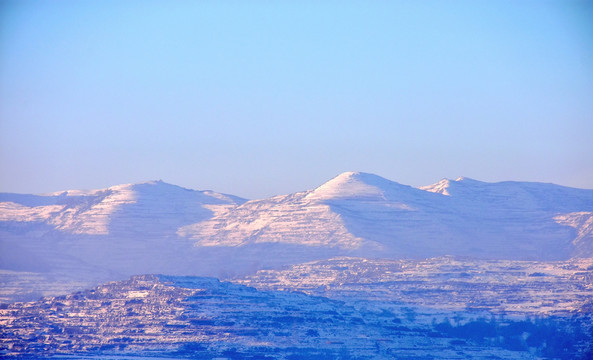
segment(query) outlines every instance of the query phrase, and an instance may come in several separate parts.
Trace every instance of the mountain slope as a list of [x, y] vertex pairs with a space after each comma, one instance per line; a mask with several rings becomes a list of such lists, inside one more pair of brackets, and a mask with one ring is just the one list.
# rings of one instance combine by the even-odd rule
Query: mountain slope
[[537, 318], [534, 322], [521, 316], [506, 318], [485, 312], [452, 312], [415, 306], [392, 299], [383, 303], [368, 300], [366, 292], [350, 291], [348, 299], [341, 301], [289, 291], [263, 291], [210, 278], [143, 275], [65, 296], [44, 298], [35, 302], [11, 304], [0, 308], [0, 358], [90, 359], [183, 358], [279, 359], [533, 359], [538, 358], [585, 359], [590, 357], [591, 319], [587, 314], [574, 314], [570, 317]]
[[211, 213], [204, 205], [233, 205], [246, 201], [240, 198], [207, 191], [198, 191], [186, 189], [158, 181], [136, 184], [130, 184], [114, 186], [106, 189], [86, 191], [67, 191], [44, 195], [0, 194], [0, 223], [6, 224], [28, 222], [47, 225], [48, 230], [58, 230], [73, 234], [105, 235], [114, 234], [132, 234], [140, 232], [147, 234], [157, 234], [174, 232], [179, 226], [208, 218]]
[[342, 252], [360, 256], [402, 258], [422, 258], [447, 255], [459, 255], [498, 259], [553, 260], [593, 256], [593, 244], [591, 236], [591, 216], [593, 209], [593, 190], [575, 189], [549, 184], [513, 182], [487, 183], [461, 178], [454, 181], [444, 180], [428, 187], [416, 188], [399, 184], [372, 174], [350, 172], [342, 174], [313, 190], [264, 200], [249, 201], [239, 206], [225, 209], [209, 219], [180, 229], [180, 234], [195, 240], [198, 246], [241, 246], [260, 243], [281, 243], [334, 248]]

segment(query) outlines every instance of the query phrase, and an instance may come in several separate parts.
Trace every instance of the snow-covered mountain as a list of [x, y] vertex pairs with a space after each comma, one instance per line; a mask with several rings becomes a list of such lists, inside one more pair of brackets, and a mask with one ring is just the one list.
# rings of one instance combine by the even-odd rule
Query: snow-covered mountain
[[245, 200], [235, 196], [221, 194], [210, 191], [195, 191], [168, 184], [161, 181], [152, 181], [147, 183], [121, 185], [99, 190], [83, 191], [74, 190], [42, 195], [28, 195], [0, 193], [0, 221], [5, 229], [14, 228], [23, 223], [34, 224], [47, 230], [58, 230], [71, 234], [108, 235], [131, 236], [139, 233], [150, 236], [167, 235], [175, 232], [179, 226], [209, 218], [211, 213], [207, 206], [234, 205], [245, 202]]
[[193, 191], [159, 181], [115, 186], [107, 189], [88, 191], [71, 191], [42, 195], [0, 194], [0, 300], [26, 299], [78, 289], [105, 281], [122, 279], [134, 274], [153, 273], [212, 276], [223, 278], [251, 273], [257, 270], [341, 256], [396, 259], [409, 258], [425, 258], [450, 255], [492, 259], [536, 260], [564, 260], [577, 257], [593, 257], [593, 190], [576, 189], [550, 184], [515, 182], [487, 183], [469, 179], [443, 180], [436, 184], [420, 188], [399, 184], [372, 174], [349, 172], [339, 175], [313, 190], [258, 200], [247, 201], [238, 197], [207, 191]]
[[250, 201], [235, 207], [222, 208], [210, 219], [181, 228], [179, 234], [196, 240], [197, 246], [244, 246], [250, 244], [272, 243], [295, 244], [338, 249], [342, 252], [368, 257], [409, 258], [422, 258], [447, 255], [459, 255], [495, 259], [551, 260], [593, 256], [593, 190], [574, 189], [550, 184], [515, 182], [487, 183], [469, 179], [445, 180], [431, 186], [416, 188], [396, 183], [372, 174], [349, 172], [342, 174], [313, 190], [269, 199]]
[[210, 218], [214, 212], [209, 208], [235, 206], [246, 201], [238, 197], [207, 191], [195, 191], [158, 181], [121, 185], [99, 190], [85, 191], [67, 191], [42, 195], [0, 194], [0, 299], [28, 299], [46, 294], [63, 293], [105, 281], [124, 278], [132, 274], [161, 272], [174, 274], [199, 272], [196, 268], [202, 268], [192, 242], [175, 235], [179, 227]]

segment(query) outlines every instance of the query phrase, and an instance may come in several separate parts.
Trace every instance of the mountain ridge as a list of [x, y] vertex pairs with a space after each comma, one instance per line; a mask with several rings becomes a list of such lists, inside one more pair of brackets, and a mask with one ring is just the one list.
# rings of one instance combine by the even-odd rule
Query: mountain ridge
[[[502, 258], [509, 255], [516, 259], [555, 259], [568, 258], [574, 255], [590, 257], [593, 253], [586, 241], [579, 243], [579, 249], [567, 249], [564, 243], [572, 241], [570, 225], [585, 236], [578, 222], [568, 219], [577, 215], [581, 218], [593, 210], [593, 191], [564, 187], [552, 184], [517, 182], [488, 183], [465, 178], [454, 181], [446, 179], [427, 187], [416, 188], [394, 182], [372, 174], [346, 171], [313, 190], [265, 199], [249, 201], [235, 208], [230, 208], [208, 220], [187, 226], [180, 230], [181, 235], [197, 240], [197, 246], [243, 246], [250, 243], [264, 242], [281, 242], [336, 247], [355, 251], [362, 248], [386, 251], [389, 256], [418, 258], [445, 255], [457, 255]], [[482, 240], [483, 251], [471, 252], [472, 238], [483, 238], [490, 236], [489, 243]], [[458, 243], [439, 246], [438, 239]], [[515, 242], [526, 239], [523, 250]], [[421, 242], [417, 247], [410, 245], [410, 241]], [[496, 229], [503, 224], [507, 229]], [[367, 252], [359, 255], [364, 256], [372, 255]], [[505, 250], [506, 246], [516, 251]]]
[[540, 186], [546, 186], [565, 189], [570, 189], [578, 191], [593, 191], [593, 189], [574, 187], [548, 182], [526, 181], [510, 180], [491, 182], [484, 181], [464, 176], [460, 176], [455, 179], [444, 178], [432, 184], [419, 186], [406, 185], [372, 173], [357, 171], [345, 171], [335, 176], [313, 189], [295, 192], [296, 193], [274, 195], [266, 198], [250, 199], [243, 198], [239, 196], [225, 193], [221, 193], [213, 190], [200, 190], [188, 188], [160, 180], [149, 180], [132, 183], [125, 183], [113, 185], [105, 188], [87, 189], [72, 189], [62, 190], [40, 193], [25, 193], [0, 191], [0, 202], [11, 201], [10, 198], [23, 198], [28, 197], [47, 198], [69, 196], [79, 196], [92, 195], [109, 190], [146, 185], [158, 185], [178, 188], [183, 190], [206, 193], [218, 194], [239, 200], [243, 202], [255, 200], [260, 200], [306, 192], [313, 192], [318, 189], [333, 183], [337, 180], [350, 178], [363, 179], [373, 179], [374, 185], [380, 183], [395, 184], [404, 187], [423, 190], [430, 192], [436, 192], [430, 189], [440, 186], [446, 186], [456, 183], [470, 183], [486, 185], [507, 184], [528, 184]]
[[[370, 173], [350, 171], [338, 175], [314, 189], [265, 199], [247, 200], [232, 195], [188, 189], [156, 180], [132, 184], [123, 184], [97, 190], [70, 190], [39, 195], [0, 193], [0, 227], [4, 222], [10, 233], [10, 224], [29, 222], [48, 226], [46, 231], [63, 231], [75, 234], [104, 235], [135, 233], [142, 227], [145, 236], [159, 234], [196, 240], [195, 246], [242, 246], [255, 243], [288, 243], [309, 246], [327, 246], [353, 250], [366, 246], [375, 249], [385, 249], [391, 234], [401, 238], [436, 236], [440, 232], [442, 238], [457, 237], [454, 228], [465, 221], [471, 221], [477, 230], [473, 235], [478, 236], [493, 229], [479, 230], [489, 223], [506, 221], [533, 222], [537, 219], [552, 220], [555, 225], [574, 228], [580, 240], [591, 235], [588, 224], [589, 213], [593, 211], [593, 190], [577, 189], [546, 183], [508, 181], [489, 183], [463, 177], [454, 180], [444, 179], [434, 184], [417, 188], [401, 184]], [[450, 255], [446, 253], [416, 254], [405, 250], [399, 256], [427, 256]], [[579, 249], [577, 255], [593, 256], [593, 250]], [[413, 223], [424, 227], [426, 232], [415, 234]], [[563, 229], [551, 229], [559, 233]], [[469, 229], [464, 237], [471, 235]]]
[[[532, 260], [547, 261], [593, 256], [593, 190], [569, 188], [551, 184], [516, 182], [487, 183], [474, 180], [443, 180], [428, 187], [414, 188], [369, 173], [345, 172], [313, 189], [264, 199], [248, 200], [216, 192], [192, 190], [158, 181], [118, 185], [104, 189], [58, 192], [46, 195], [0, 194], [0, 273], [0, 281], [6, 280], [5, 293], [19, 283], [36, 284], [58, 280], [64, 283], [88, 284], [86, 279], [113, 280], [140, 273], [165, 273], [175, 275], [225, 276], [244, 274], [258, 270], [342, 256], [396, 259], [419, 259], [450, 255], [489, 259]], [[37, 274], [33, 283], [27, 270]], [[6, 293], [0, 297], [13, 298], [15, 293]]]

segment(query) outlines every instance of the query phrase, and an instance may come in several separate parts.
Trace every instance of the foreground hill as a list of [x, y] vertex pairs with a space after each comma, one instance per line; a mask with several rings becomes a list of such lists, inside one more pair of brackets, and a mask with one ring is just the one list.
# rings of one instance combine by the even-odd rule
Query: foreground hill
[[295, 359], [532, 359], [540, 358], [587, 359], [591, 354], [591, 319], [587, 314], [531, 319], [521, 317], [508, 318], [480, 313], [446, 312], [410, 306], [392, 299], [382, 304], [368, 303], [366, 290], [357, 294], [350, 290], [349, 301], [339, 301], [292, 292], [264, 291], [207, 278], [144, 275], [66, 296], [45, 298], [35, 302], [11, 304], [0, 309], [0, 355], [4, 358], [45, 358], [91, 359], [168, 358]]

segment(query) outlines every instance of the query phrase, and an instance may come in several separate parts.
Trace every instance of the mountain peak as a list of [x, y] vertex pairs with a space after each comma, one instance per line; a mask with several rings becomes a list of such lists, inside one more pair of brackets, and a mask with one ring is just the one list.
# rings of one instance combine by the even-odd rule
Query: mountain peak
[[483, 181], [475, 180], [475, 179], [463, 176], [461, 176], [457, 178], [456, 177], [455, 182], [462, 182], [470, 184], [471, 183], [476, 184], [480, 184], [484, 183]]
[[134, 183], [131, 183], [116, 185], [116, 187], [124, 187], [135, 188], [145, 186], [166, 187], [173, 187], [180, 188], [180, 186], [172, 184], [165, 182], [164, 181], [159, 179], [160, 180], [154, 180], [142, 181]]
[[169, 184], [160, 179], [158, 180], [150, 180], [142, 182], [135, 184], [136, 185], [144, 184], [155, 185], [172, 185], [170, 184]]
[[376, 175], [368, 173], [349, 171], [340, 174], [320, 186], [307, 195], [307, 199], [323, 199], [350, 198], [383, 197], [384, 186], [393, 182]]
[[[435, 184], [419, 187], [420, 190], [428, 191], [429, 192], [438, 193], [444, 195], [450, 196], [450, 194], [448, 190], [451, 184], [451, 180], [444, 178], [443, 179], [436, 183]], [[463, 178], [461, 178], [461, 177], [456, 180], [457, 181]]]
[[437, 193], [448, 196], [451, 196], [451, 190], [454, 188], [459, 188], [460, 185], [463, 186], [471, 185], [476, 186], [484, 183], [480, 181], [466, 177], [461, 176], [453, 180], [445, 178], [434, 184], [420, 187], [419, 189], [430, 192]]

